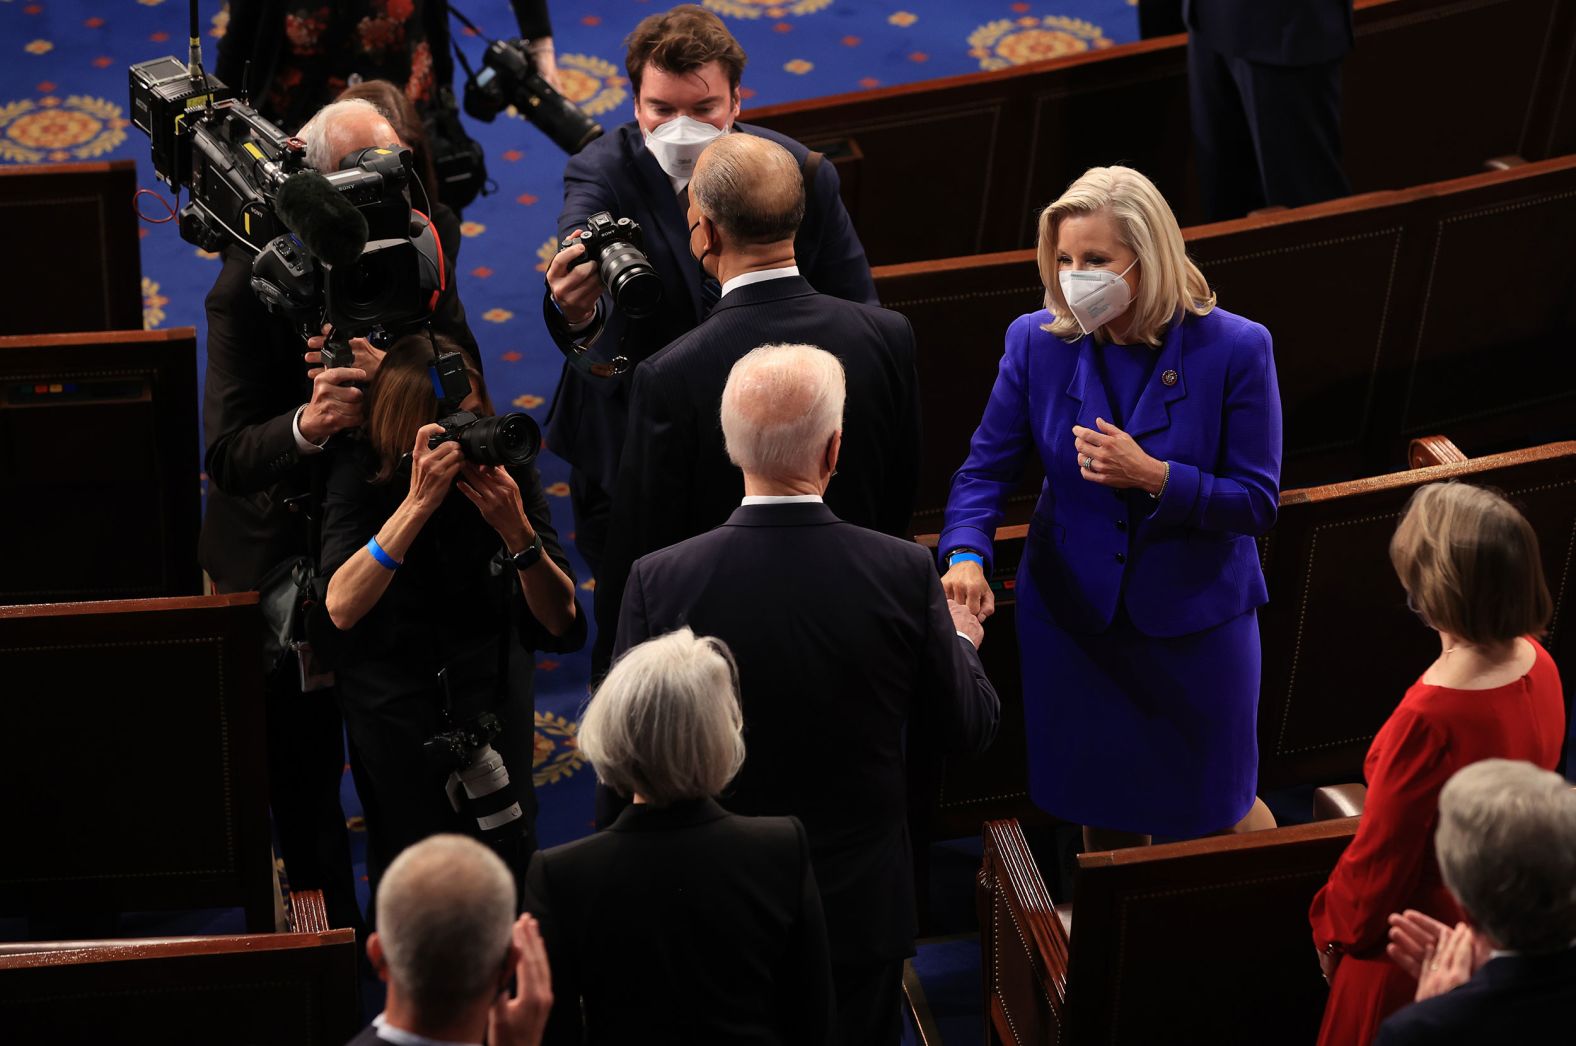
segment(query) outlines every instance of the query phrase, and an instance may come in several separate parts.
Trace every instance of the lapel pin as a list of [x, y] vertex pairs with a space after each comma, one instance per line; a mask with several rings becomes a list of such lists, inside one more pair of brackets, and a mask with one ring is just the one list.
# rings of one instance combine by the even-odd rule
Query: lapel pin
[[1175, 386], [1178, 380], [1178, 374], [1176, 370], [1172, 369], [1167, 369], [1162, 373], [1161, 380], [1164, 385], [1168, 387]]

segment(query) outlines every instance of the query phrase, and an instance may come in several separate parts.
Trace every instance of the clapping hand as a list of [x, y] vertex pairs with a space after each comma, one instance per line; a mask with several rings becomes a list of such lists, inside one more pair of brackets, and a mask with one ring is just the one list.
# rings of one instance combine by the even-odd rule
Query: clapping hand
[[1408, 910], [1389, 917], [1389, 942], [1385, 950], [1389, 958], [1418, 981], [1417, 1001], [1449, 991], [1468, 980], [1479, 967], [1489, 959], [1490, 946], [1464, 922], [1453, 928], [1419, 911]]
[[537, 921], [528, 913], [519, 917], [512, 929], [513, 943], [519, 954], [515, 972], [515, 985], [512, 995], [507, 989], [500, 993], [489, 1012], [487, 1042], [491, 1046], [536, 1046], [540, 1044], [553, 1001], [550, 966]]
[[1152, 493], [1158, 493], [1164, 480], [1165, 464], [1146, 454], [1131, 436], [1103, 418], [1096, 418], [1097, 430], [1075, 425], [1072, 429], [1075, 439], [1074, 447], [1081, 475], [1086, 480], [1117, 489], [1140, 488]]

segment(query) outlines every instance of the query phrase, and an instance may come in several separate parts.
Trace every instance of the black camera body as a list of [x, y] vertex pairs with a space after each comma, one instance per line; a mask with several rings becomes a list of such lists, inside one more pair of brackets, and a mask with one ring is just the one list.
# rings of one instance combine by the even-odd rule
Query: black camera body
[[542, 78], [524, 39], [492, 41], [483, 57], [483, 68], [468, 77], [464, 89], [464, 109], [471, 117], [490, 123], [510, 104], [566, 153], [574, 155], [603, 134], [603, 128], [593, 119], [580, 110]]
[[661, 279], [642, 250], [642, 234], [639, 224], [628, 218], [614, 219], [608, 211], [590, 215], [579, 238], [565, 238], [557, 247], [561, 252], [577, 243], [584, 245], [585, 253], [576, 265], [595, 263], [602, 283], [612, 295], [618, 308], [634, 318], [645, 318], [655, 313], [662, 299], [663, 289]]
[[432, 367], [432, 377], [441, 416], [437, 422], [445, 431], [428, 439], [429, 450], [448, 442], [458, 443], [466, 459], [474, 464], [509, 467], [529, 465], [536, 458], [541, 448], [541, 432], [535, 421], [528, 415], [516, 412], [497, 416], [482, 417], [458, 407], [472, 389], [463, 358], [457, 351], [436, 355]]
[[452, 729], [436, 734], [423, 743], [422, 751], [429, 764], [444, 770], [459, 771], [469, 766], [477, 752], [490, 745], [502, 730], [502, 722], [494, 713], [486, 712]]

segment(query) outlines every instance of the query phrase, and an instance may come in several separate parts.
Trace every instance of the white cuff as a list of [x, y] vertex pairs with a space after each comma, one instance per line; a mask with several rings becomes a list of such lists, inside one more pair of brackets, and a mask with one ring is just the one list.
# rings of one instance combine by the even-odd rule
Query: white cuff
[[294, 414], [292, 422], [292, 432], [296, 446], [301, 455], [310, 455], [319, 453], [323, 450], [327, 440], [320, 444], [314, 444], [305, 437], [300, 428], [300, 419], [307, 405], [303, 404]]

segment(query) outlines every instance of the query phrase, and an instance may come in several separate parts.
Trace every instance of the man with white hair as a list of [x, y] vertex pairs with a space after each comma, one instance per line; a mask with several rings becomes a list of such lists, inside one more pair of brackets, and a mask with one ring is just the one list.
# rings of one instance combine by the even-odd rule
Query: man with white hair
[[605, 670], [629, 566], [639, 556], [709, 530], [726, 520], [742, 494], [741, 478], [727, 456], [716, 410], [731, 366], [765, 339], [819, 345], [842, 361], [847, 387], [846, 441], [837, 478], [826, 493], [830, 508], [845, 521], [901, 537], [906, 535], [917, 486], [921, 438], [914, 336], [908, 320], [897, 312], [819, 292], [800, 274], [794, 241], [807, 206], [800, 169], [789, 150], [767, 138], [731, 134], [713, 141], [700, 155], [689, 183], [689, 248], [703, 269], [721, 283], [721, 299], [701, 323], [640, 364], [635, 370], [626, 439], [615, 486], [605, 554], [597, 576], [598, 641], [594, 653], [594, 674]]
[[984, 633], [965, 607], [948, 605], [928, 553], [917, 544], [843, 522], [822, 501], [842, 450], [845, 389], [842, 366], [833, 354], [806, 344], [756, 348], [733, 366], [722, 394], [721, 423], [729, 456], [743, 471], [743, 502], [721, 527], [638, 559], [630, 573], [618, 626], [617, 652], [684, 625], [728, 644], [737, 662], [748, 746], [745, 763], [720, 801], [736, 814], [798, 816], [806, 828], [828, 928], [841, 1042], [872, 1046], [897, 1042], [902, 961], [913, 952], [916, 904], [906, 816], [907, 763], [941, 749], [980, 753], [994, 737], [1000, 704], [975, 651]]
[[[206, 501], [199, 541], [199, 561], [219, 593], [255, 591], [271, 570], [316, 548], [316, 513], [305, 503], [322, 484], [324, 451], [330, 436], [362, 424], [362, 390], [353, 384], [369, 381], [382, 355], [362, 338], [351, 340], [357, 366], [323, 371], [317, 364], [322, 337], [306, 341], [289, 319], [269, 312], [251, 287], [252, 253], [235, 244], [224, 250], [222, 269], [206, 300], [207, 332], [204, 398]], [[342, 722], [332, 693], [301, 694], [306, 670], [292, 659], [268, 679], [270, 802], [292, 886], [323, 889], [333, 926], [360, 926], [351, 873], [348, 838], [338, 796], [345, 760]], [[344, 158], [366, 147], [403, 144], [386, 118], [370, 102], [340, 101], [324, 108], [301, 130], [313, 163], [324, 174], [337, 170]], [[435, 328], [478, 355], [452, 282], [455, 257], [445, 259], [451, 280], [432, 317]], [[460, 238], [444, 236], [445, 248], [452, 251]]]
[[[376, 899], [378, 930], [367, 939], [368, 960], [388, 987], [385, 1009], [350, 1045], [447, 1046], [487, 1043], [491, 1046], [538, 1046], [552, 1003], [551, 976], [538, 924], [530, 914], [515, 919], [517, 889], [511, 872], [499, 857], [483, 844], [462, 835], [434, 835], [404, 850], [389, 866]], [[516, 981], [513, 994], [507, 991], [511, 978]]]
[[1389, 956], [1419, 980], [1416, 1003], [1390, 1016], [1379, 1029], [1378, 1046], [1424, 1046], [1430, 1044], [1534, 1043], [1570, 1040], [1576, 1011], [1576, 792], [1561, 776], [1521, 761], [1490, 759], [1472, 764], [1454, 774], [1441, 792], [1435, 846], [1441, 875], [1465, 918], [1452, 929], [1415, 910], [1391, 916]]

